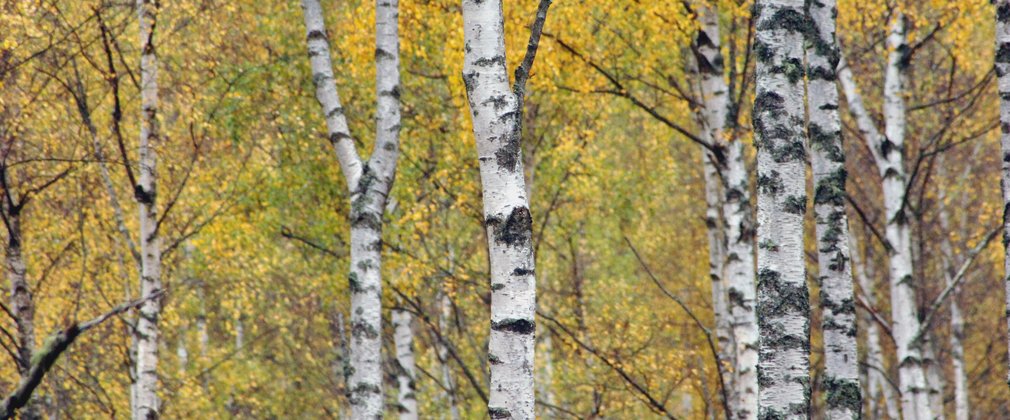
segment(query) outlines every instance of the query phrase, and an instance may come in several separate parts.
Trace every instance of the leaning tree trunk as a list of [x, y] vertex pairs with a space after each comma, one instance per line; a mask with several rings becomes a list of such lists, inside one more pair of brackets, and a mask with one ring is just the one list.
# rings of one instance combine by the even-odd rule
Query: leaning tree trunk
[[[1010, 0], [996, 0], [996, 44], [995, 67], [998, 78], [998, 88], [1000, 97], [1001, 147], [1003, 158], [1001, 183], [1004, 206], [1003, 222], [1004, 226], [1004, 245], [1005, 249], [1004, 264], [1004, 275], [1006, 299], [1006, 310], [1008, 327], [1010, 331]], [[1010, 369], [1008, 375], [1007, 382], [1010, 386]]]
[[757, 6], [755, 49], [757, 53], [756, 93], [753, 115], [757, 153], [758, 199], [758, 223], [757, 238], [759, 354], [759, 418], [806, 418], [810, 403], [809, 362], [809, 297], [807, 289], [803, 245], [804, 232], [803, 225], [807, 198], [805, 188], [805, 164], [806, 154], [803, 128], [803, 36], [806, 21], [803, 0], [772, 1], [758, 0]]
[[[888, 418], [896, 420], [900, 419], [897, 400], [895, 396], [890, 382], [887, 378], [883, 360], [883, 352], [880, 340], [880, 327], [871, 313], [865, 317], [866, 331], [866, 345], [867, 391], [865, 398], [871, 400], [871, 408], [866, 414], [870, 418], [884, 418], [872, 409], [872, 405], [876, 403], [878, 393], [883, 398], [884, 406]], [[871, 279], [875, 277], [871, 262], [862, 260], [857, 242], [854, 236], [850, 235], [850, 254], [853, 274], [856, 278], [863, 293], [867, 305], [873, 309], [876, 305], [873, 283]]]
[[392, 321], [394, 332], [395, 355], [398, 369], [397, 373], [398, 391], [397, 400], [400, 420], [418, 420], [418, 410], [415, 389], [415, 360], [413, 350], [413, 332], [411, 324], [412, 316], [407, 310], [394, 309], [392, 313]]
[[896, 345], [903, 416], [909, 419], [932, 419], [932, 414], [929, 406], [928, 389], [923, 364], [921, 348], [913, 343], [920, 327], [912, 266], [912, 241], [905, 202], [908, 175], [904, 167], [903, 151], [906, 120], [906, 112], [903, 95], [909, 57], [906, 39], [906, 23], [903, 15], [897, 14], [891, 24], [887, 40], [888, 60], [884, 78], [884, 113], [885, 133], [880, 133], [865, 107], [850, 70], [843, 65], [839, 73], [839, 80], [843, 85], [849, 108], [855, 119], [859, 130], [865, 138], [880, 173], [886, 218], [885, 236], [888, 246], [889, 279], [891, 296], [892, 328]]
[[525, 82], [529, 75], [550, 0], [542, 0], [534, 23], [526, 56], [516, 72], [516, 84], [510, 89], [507, 68], [502, 0], [463, 0], [462, 7], [465, 45], [463, 79], [467, 93], [479, 160], [484, 208], [484, 217], [490, 264], [491, 318], [488, 357], [490, 368], [490, 391], [487, 411], [491, 418], [534, 419], [534, 407], [535, 285], [531, 214], [525, 183], [521, 147], [521, 128]]
[[[34, 323], [35, 306], [27, 279], [26, 266], [22, 251], [23, 239], [21, 225], [21, 205], [14, 202], [14, 193], [6, 189], [0, 197], [3, 201], [2, 210], [5, 224], [8, 231], [8, 237], [4, 244], [5, 258], [4, 272], [10, 285], [9, 305], [10, 313], [16, 325], [17, 353], [16, 367], [22, 381], [29, 377], [31, 366], [31, 361], [34, 355], [35, 340]], [[42, 418], [38, 399], [34, 395], [20, 412], [20, 418], [27, 419]], [[10, 186], [9, 180], [4, 180], [4, 186]], [[5, 167], [1, 176], [7, 176]]]
[[849, 231], [845, 208], [846, 192], [846, 172], [836, 80], [839, 52], [836, 41], [836, 2], [832, 0], [821, 0], [807, 3], [807, 12], [813, 26], [806, 47], [808, 66], [808, 132], [815, 192], [814, 199], [821, 305], [825, 371], [822, 385], [827, 395], [827, 418], [837, 420], [859, 418], [861, 409], [861, 395], [856, 337], [856, 319], [848, 237]]
[[[950, 355], [953, 372], [955, 417], [958, 420], [968, 420], [970, 416], [969, 388], [964, 351], [965, 321], [959, 301], [960, 288], [955, 288], [950, 299], [949, 307], [950, 313], [950, 335], [949, 340], [951, 348]], [[941, 238], [942, 267], [946, 287], [953, 287], [957, 268], [961, 260], [955, 256], [953, 244], [949, 234]], [[937, 203], [938, 219], [942, 232], [953, 233], [951, 223], [951, 207], [947, 205], [948, 195], [947, 185], [940, 185], [937, 192]], [[957, 208], [967, 209], [969, 196], [967, 190], [960, 190], [957, 202]], [[946, 160], [942, 154], [937, 161], [938, 174], [939, 178], [946, 178], [947, 174]], [[958, 178], [959, 185], [966, 185], [973, 165], [966, 165]], [[983, 147], [984, 142], [977, 142], [971, 153], [969, 161], [975, 161]], [[959, 229], [962, 238], [968, 226], [967, 213], [963, 211]]]
[[[160, 133], [157, 119], [158, 103], [157, 67], [158, 63], [154, 42], [158, 3], [153, 0], [137, 0], [137, 11], [140, 24], [141, 60], [141, 122], [139, 166], [140, 178], [135, 190], [135, 198], [139, 205], [141, 266], [140, 297], [149, 296], [161, 289], [161, 252], [156, 199], [157, 195], [157, 151], [160, 146]], [[158, 395], [159, 326], [158, 322], [161, 312], [161, 298], [147, 300], [140, 308], [136, 331], [137, 352], [136, 369], [137, 380], [136, 389], [136, 406], [132, 413], [134, 420], [148, 420], [160, 417], [160, 403]]]
[[889, 275], [891, 290], [892, 329], [896, 344], [904, 419], [933, 419], [933, 414], [930, 408], [928, 385], [926, 380], [921, 347], [913, 343], [916, 333], [921, 329], [918, 313], [912, 257], [911, 228], [909, 224], [905, 203], [908, 176], [904, 167], [903, 149], [906, 126], [906, 109], [904, 101], [906, 74], [908, 64], [905, 17], [899, 14], [893, 21], [887, 38], [888, 58], [884, 83], [884, 110], [885, 132], [875, 153], [882, 178], [882, 186], [886, 219], [885, 236], [891, 247], [889, 258]]
[[364, 163], [358, 154], [344, 115], [334, 79], [328, 37], [319, 0], [302, 0], [306, 28], [308, 52], [318, 101], [326, 119], [328, 134], [351, 194], [350, 229], [350, 262], [349, 285], [351, 300], [350, 378], [347, 384], [353, 418], [377, 418], [384, 414], [382, 382], [381, 345], [381, 250], [382, 218], [395, 173], [396, 163], [399, 154], [400, 106], [399, 46], [398, 29], [398, 0], [376, 0], [376, 134], [373, 152], [369, 160]]
[[[445, 289], [445, 284], [437, 297], [438, 309], [438, 330], [443, 339], [436, 340], [436, 352], [440, 365], [443, 385], [446, 391], [444, 396], [450, 413], [449, 420], [460, 420], [460, 414], [456, 399], [456, 386], [452, 374], [451, 367], [449, 361], [449, 350], [447, 344], [442, 341], [448, 338], [449, 330], [449, 320], [452, 313], [451, 303], [448, 294]], [[452, 260], [448, 266], [452, 267]]]

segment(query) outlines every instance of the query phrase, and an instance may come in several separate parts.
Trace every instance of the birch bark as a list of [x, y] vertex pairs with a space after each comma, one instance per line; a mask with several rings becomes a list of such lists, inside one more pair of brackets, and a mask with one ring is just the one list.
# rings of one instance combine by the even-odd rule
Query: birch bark
[[351, 322], [350, 369], [348, 389], [353, 419], [381, 417], [384, 413], [381, 362], [381, 250], [382, 218], [393, 179], [399, 153], [400, 101], [398, 0], [376, 0], [376, 134], [373, 152], [367, 163], [361, 160], [349, 131], [334, 80], [327, 33], [319, 0], [302, 0], [308, 51], [317, 98], [326, 120], [328, 134], [350, 191], [352, 204], [349, 217], [351, 228], [351, 246], [349, 284], [351, 295]]
[[[141, 121], [139, 159], [139, 178], [134, 195], [139, 207], [141, 269], [140, 290], [143, 298], [161, 290], [161, 242], [158, 230], [157, 193], [157, 152], [161, 142], [158, 119], [158, 62], [155, 46], [155, 30], [157, 21], [158, 3], [154, 0], [137, 0], [136, 6], [140, 28], [141, 60]], [[159, 358], [159, 320], [161, 313], [161, 298], [146, 300], [140, 307], [136, 331], [137, 354], [136, 367], [136, 405], [132, 415], [135, 420], [150, 420], [160, 418], [160, 401], [158, 395], [159, 379], [157, 369]]]
[[839, 53], [836, 41], [836, 2], [832, 0], [807, 2], [807, 14], [813, 25], [806, 44], [807, 65], [808, 135], [815, 192], [814, 197], [820, 290], [825, 366], [823, 385], [827, 395], [827, 418], [837, 420], [859, 418], [862, 404], [858, 365], [856, 321], [848, 237], [849, 230], [845, 206], [846, 171], [840, 117], [838, 111], [838, 92], [836, 84]]
[[392, 322], [394, 330], [394, 341], [398, 370], [397, 374], [398, 390], [397, 400], [399, 408], [399, 419], [404, 420], [418, 420], [418, 410], [415, 392], [415, 360], [413, 350], [413, 333], [411, 324], [412, 315], [404, 310], [394, 309], [392, 313]]
[[[1003, 157], [1002, 162], [1001, 188], [1004, 205], [1003, 219], [1004, 229], [1003, 241], [1005, 250], [1004, 261], [1004, 275], [1006, 299], [1006, 314], [1008, 327], [1010, 331], [1010, 0], [996, 0], [996, 35], [995, 67], [998, 78], [998, 89], [1000, 97], [1001, 149]], [[1010, 386], [1010, 370], [1008, 370], [1007, 382]]]
[[903, 417], [910, 419], [932, 419], [921, 347], [913, 345], [914, 336], [920, 327], [912, 266], [912, 242], [905, 201], [907, 178], [903, 157], [906, 116], [904, 98], [904, 88], [909, 57], [904, 16], [899, 13], [892, 20], [887, 38], [888, 61], [884, 77], [884, 113], [885, 133], [881, 135], [866, 110], [850, 70], [842, 64], [839, 75], [851, 112], [855, 118], [859, 130], [867, 141], [881, 176], [886, 220], [885, 237], [889, 245], [889, 277], [893, 331], [896, 344]]
[[756, 4], [756, 38], [754, 48], [757, 57], [756, 92], [753, 115], [757, 153], [758, 198], [757, 261], [758, 294], [757, 311], [760, 335], [758, 372], [759, 382], [759, 418], [806, 418], [810, 404], [809, 361], [809, 296], [806, 284], [805, 261], [803, 250], [803, 220], [806, 209], [805, 172], [806, 153], [803, 127], [803, 36], [806, 20], [803, 0], [759, 0]]
[[[449, 352], [447, 346], [438, 339], [436, 345], [437, 356], [440, 361], [443, 385], [448, 390], [445, 395], [450, 415], [450, 420], [460, 420], [460, 414], [455, 395], [456, 390], [449, 362]], [[448, 337], [449, 327], [449, 319], [451, 315], [451, 303], [444, 286], [438, 298], [439, 309], [438, 318], [438, 326], [439, 330], [444, 337]], [[451, 259], [449, 266], [452, 267], [453, 262]]]
[[[10, 285], [9, 296], [9, 308], [16, 325], [17, 353], [16, 368], [23, 381], [30, 374], [31, 361], [35, 353], [35, 330], [34, 323], [35, 305], [27, 277], [26, 266], [23, 255], [23, 239], [21, 225], [21, 203], [15, 202], [14, 193], [9, 190], [10, 183], [7, 177], [7, 167], [0, 176], [4, 177], [4, 188], [2, 200], [2, 215], [8, 233], [4, 246], [5, 257], [4, 272]], [[39, 399], [33, 396], [19, 413], [20, 418], [29, 419], [41, 418]]]
[[[752, 419], [757, 417], [757, 388], [758, 335], [755, 307], [756, 294], [754, 269], [753, 226], [751, 211], [749, 178], [744, 160], [743, 144], [740, 140], [728, 138], [736, 123], [730, 112], [729, 89], [725, 79], [717, 7], [701, 3], [698, 7], [700, 26], [696, 42], [696, 58], [698, 71], [701, 77], [703, 139], [725, 149], [725, 161], [721, 162], [703, 147], [703, 158], [706, 186], [707, 224], [711, 225], [714, 216], [720, 218], [716, 230], [709, 226], [710, 260], [715, 235], [720, 240], [718, 250], [723, 260], [718, 264], [710, 263], [710, 272], [714, 275], [718, 269], [719, 279], [713, 278], [713, 297], [717, 314], [725, 314], [731, 329], [728, 334], [719, 332], [720, 319], [717, 315], [717, 333], [721, 350], [726, 341], [732, 346], [728, 360], [734, 369], [723, 376], [730, 379], [732, 416], [738, 419]], [[720, 205], [722, 209], [713, 209], [713, 204]]]
[[[883, 399], [887, 418], [894, 419], [899, 419], [898, 404], [890, 383], [885, 374], [883, 358], [883, 352], [880, 340], [880, 328], [871, 314], [867, 314], [865, 319], [867, 351], [866, 355], [867, 375], [867, 397], [871, 403], [871, 409], [867, 413], [870, 418], [880, 417], [872, 407], [877, 400], [878, 393]], [[859, 246], [853, 235], [849, 235], [851, 255], [853, 273], [857, 280], [866, 300], [870, 307], [876, 307], [876, 302], [872, 280], [875, 276], [869, 261], [863, 262], [859, 254]]]
[[[969, 393], [963, 342], [965, 331], [964, 319], [958, 299], [960, 289], [955, 289], [949, 303], [950, 317], [950, 329], [951, 361], [954, 377], [954, 394], [955, 416], [956, 420], [969, 420], [970, 414]], [[946, 286], [951, 288], [960, 260], [955, 256], [954, 248], [949, 235], [944, 235], [941, 239], [942, 266]], [[948, 233], [952, 232], [950, 208], [948, 204], [949, 198], [946, 185], [940, 185], [937, 194], [937, 210], [941, 231]], [[942, 154], [938, 159], [938, 175], [942, 180], [947, 177], [946, 159]], [[965, 191], [961, 191], [956, 205], [962, 209], [966, 209], [968, 204], [967, 199], [968, 195]], [[966, 165], [958, 180], [963, 185], [967, 182], [972, 165]], [[974, 148], [970, 160], [974, 161], [981, 149], [983, 143], [979, 142]], [[965, 237], [963, 230], [967, 225], [967, 220], [961, 220], [962, 237]]]
[[899, 13], [892, 21], [887, 39], [888, 57], [884, 83], [884, 107], [885, 135], [875, 147], [877, 163], [883, 179], [882, 184], [887, 222], [884, 234], [892, 248], [889, 257], [889, 276], [891, 288], [892, 327], [897, 348], [903, 417], [909, 419], [933, 419], [933, 414], [930, 405], [921, 347], [912, 345], [914, 336], [920, 328], [912, 265], [912, 247], [910, 227], [905, 206], [907, 175], [904, 165], [904, 141], [906, 125], [906, 109], [903, 96], [907, 77], [908, 49], [906, 38], [906, 18]]
[[526, 56], [516, 72], [516, 85], [510, 90], [504, 43], [504, 24], [501, 0], [462, 0], [465, 51], [464, 55], [463, 78], [467, 93], [479, 160], [490, 266], [491, 300], [491, 320], [488, 356], [490, 371], [490, 390], [487, 414], [492, 418], [534, 419], [534, 379], [535, 287], [531, 216], [525, 183], [521, 147], [522, 104], [525, 80], [529, 75], [543, 23], [550, 1], [541, 1]]

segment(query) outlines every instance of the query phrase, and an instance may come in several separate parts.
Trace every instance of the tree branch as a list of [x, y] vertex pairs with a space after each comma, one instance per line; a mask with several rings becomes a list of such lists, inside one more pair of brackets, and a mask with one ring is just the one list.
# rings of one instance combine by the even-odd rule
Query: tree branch
[[64, 329], [50, 336], [42, 347], [36, 353], [32, 359], [30, 369], [18, 386], [0, 405], [0, 419], [12, 419], [17, 410], [23, 407], [29, 400], [33, 392], [41, 382], [45, 374], [54, 366], [58, 359], [81, 334], [112, 317], [139, 306], [150, 300], [160, 298], [163, 294], [163, 290], [158, 290], [143, 298], [124, 303], [93, 319], [83, 323], [75, 323]]
[[539, 43], [546, 17], [548, 9], [552, 5], [552, 0], [540, 0], [534, 21], [531, 27], [531, 31], [525, 55], [520, 65], [515, 71], [515, 78], [513, 86], [513, 91], [518, 101], [522, 104], [525, 93], [525, 86], [530, 74], [538, 48]]

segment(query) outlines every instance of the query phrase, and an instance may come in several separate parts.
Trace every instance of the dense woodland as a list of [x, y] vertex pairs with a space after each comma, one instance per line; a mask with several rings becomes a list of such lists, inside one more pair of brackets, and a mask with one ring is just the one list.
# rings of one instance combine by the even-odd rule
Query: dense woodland
[[1010, 0], [693, 0], [662, 2], [583, 0], [258, 0], [0, 0], [0, 195], [4, 262], [0, 316], [0, 418], [416, 418], [979, 419], [1010, 418], [1007, 281], [1010, 195]]

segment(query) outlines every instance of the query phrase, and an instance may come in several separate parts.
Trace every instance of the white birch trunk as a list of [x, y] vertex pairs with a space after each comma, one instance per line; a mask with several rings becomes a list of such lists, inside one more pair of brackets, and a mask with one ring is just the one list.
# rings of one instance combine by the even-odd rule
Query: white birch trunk
[[[728, 339], [732, 348], [725, 360], [733, 365], [733, 370], [724, 375], [731, 390], [730, 403], [733, 417], [739, 419], [755, 419], [758, 411], [757, 388], [758, 335], [755, 308], [756, 295], [754, 269], [753, 226], [751, 212], [749, 178], [745, 165], [742, 141], [727, 138], [727, 133], [733, 130], [734, 121], [729, 118], [729, 89], [724, 77], [723, 58], [720, 49], [720, 35], [717, 9], [714, 5], [700, 4], [697, 8], [701, 24], [696, 41], [697, 70], [701, 76], [703, 136], [704, 140], [725, 149], [725, 162], [720, 162], [707, 149], [703, 149], [707, 205], [706, 222], [709, 226], [710, 254], [710, 272], [715, 275], [718, 268], [719, 279], [713, 278], [713, 296], [720, 350]], [[715, 235], [718, 235], [722, 261], [715, 265], [711, 251]], [[731, 327], [730, 333], [720, 333], [720, 315], [724, 313]], [[716, 231], [711, 226], [712, 220], [722, 220]], [[714, 203], [721, 205], [722, 209], [712, 209]]]
[[[724, 280], [726, 260], [726, 239], [722, 214], [724, 193], [717, 158], [705, 147], [700, 147], [706, 205], [705, 222], [708, 242], [709, 274], [711, 286], [713, 315], [720, 362], [717, 366], [721, 373], [729, 398], [728, 402], [732, 412], [736, 413], [739, 400], [735, 377], [737, 373], [734, 341], [732, 337], [732, 321], [727, 299], [727, 286]], [[697, 112], [702, 138], [711, 145], [722, 145], [721, 128], [725, 115], [725, 86], [722, 82], [721, 67], [716, 68], [711, 64], [719, 46], [709, 39], [714, 36], [718, 41], [717, 17], [710, 8], [703, 5], [698, 10], [700, 25], [695, 46], [697, 66], [695, 70], [700, 77], [699, 94], [704, 104]]]
[[758, 0], [755, 6], [757, 12], [755, 50], [757, 57], [756, 88], [753, 117], [757, 153], [758, 205], [757, 255], [759, 348], [759, 418], [799, 419], [807, 416], [810, 402], [809, 351], [809, 296], [806, 284], [803, 222], [807, 198], [805, 187], [805, 136], [803, 130], [803, 35], [806, 20], [803, 0]]
[[826, 393], [828, 420], [859, 419], [862, 405], [858, 363], [856, 319], [848, 237], [849, 230], [845, 206], [846, 171], [836, 82], [839, 53], [836, 41], [836, 2], [832, 0], [821, 0], [807, 3], [807, 13], [813, 25], [806, 47], [808, 66], [808, 134], [815, 193], [814, 200], [821, 304], [825, 370], [822, 386]]
[[[437, 355], [441, 365], [441, 370], [443, 385], [447, 391], [445, 397], [449, 410], [451, 420], [460, 420], [460, 413], [457, 404], [455, 394], [455, 386], [449, 362], [449, 354], [447, 346], [440, 340], [437, 340], [436, 347]], [[449, 323], [449, 319], [451, 315], [451, 306], [448, 295], [445, 291], [443, 285], [443, 289], [438, 299], [439, 308], [438, 317], [438, 325], [439, 331], [444, 339], [448, 339]], [[449, 266], [452, 266], [451, 259]]]
[[731, 410], [735, 413], [739, 404], [739, 400], [736, 377], [737, 372], [734, 342], [732, 335], [732, 321], [727, 302], [727, 293], [724, 279], [726, 255], [725, 248], [726, 240], [722, 227], [722, 181], [707, 149], [702, 148], [702, 161], [704, 174], [706, 209], [705, 221], [709, 248], [709, 269], [718, 353], [721, 362], [717, 367], [721, 372], [729, 395]]
[[394, 341], [396, 357], [398, 368], [397, 376], [398, 388], [397, 403], [398, 401], [399, 416], [400, 420], [418, 420], [418, 410], [415, 391], [415, 359], [413, 351], [413, 344], [412, 315], [407, 311], [394, 309], [392, 313], [392, 322], [394, 330]]
[[351, 246], [349, 282], [351, 297], [351, 329], [349, 395], [353, 418], [377, 418], [384, 414], [382, 382], [381, 345], [382, 320], [381, 315], [381, 246], [382, 218], [394, 177], [399, 146], [400, 112], [399, 42], [398, 33], [398, 0], [376, 0], [376, 135], [373, 153], [364, 164], [358, 154], [348, 128], [334, 80], [328, 38], [319, 0], [302, 0], [306, 28], [308, 51], [318, 101], [326, 118], [328, 137], [333, 145], [351, 194]]
[[887, 41], [888, 59], [884, 81], [884, 109], [885, 131], [881, 136], [866, 110], [850, 69], [842, 65], [839, 75], [852, 113], [861, 132], [867, 140], [881, 176], [886, 220], [885, 236], [891, 247], [889, 251], [889, 275], [893, 331], [896, 344], [903, 417], [909, 419], [932, 419], [933, 415], [929, 405], [929, 391], [926, 379], [921, 347], [911, 345], [915, 335], [920, 328], [912, 267], [912, 246], [910, 228], [904, 204], [907, 180], [903, 154], [906, 117], [904, 98], [905, 71], [908, 65], [905, 18], [899, 13], [891, 22]]
[[[998, 89], [1000, 97], [1000, 108], [1002, 167], [1001, 186], [1004, 205], [1003, 217], [1004, 231], [1003, 241], [1005, 250], [1004, 263], [1004, 276], [1006, 299], [1006, 314], [1008, 327], [1010, 331], [1010, 245], [1010, 191], [1010, 0], [996, 0], [996, 29], [995, 33], [996, 41], [995, 67], [998, 78]], [[1007, 382], [1010, 386], [1010, 370], [1008, 370]]]
[[[161, 289], [161, 242], [158, 230], [157, 193], [157, 151], [161, 144], [159, 125], [157, 120], [158, 104], [158, 63], [154, 42], [158, 3], [153, 0], [136, 0], [137, 12], [140, 26], [141, 62], [141, 123], [139, 165], [140, 176], [135, 191], [135, 198], [139, 205], [141, 269], [140, 296], [147, 296]], [[160, 418], [160, 402], [158, 394], [159, 379], [157, 369], [159, 358], [159, 320], [161, 312], [161, 298], [148, 300], [140, 307], [136, 330], [137, 340], [137, 364], [136, 407], [132, 414], [134, 420], [150, 420]]]
[[727, 253], [726, 274], [728, 286], [728, 303], [732, 318], [732, 335], [735, 347], [736, 370], [735, 377], [739, 404], [733, 414], [738, 420], [752, 420], [758, 418], [758, 387], [759, 333], [756, 308], [757, 304], [754, 251], [754, 229], [750, 193], [749, 174], [745, 166], [743, 144], [739, 139], [727, 144], [726, 181], [724, 208], [724, 215], [726, 222]]
[[914, 336], [920, 328], [915, 290], [915, 282], [912, 264], [912, 247], [910, 227], [904, 204], [906, 193], [907, 175], [904, 165], [904, 141], [906, 125], [906, 110], [904, 100], [907, 63], [906, 18], [899, 13], [892, 21], [887, 39], [888, 57], [884, 83], [884, 106], [885, 134], [876, 145], [875, 155], [882, 178], [885, 212], [887, 219], [885, 236], [892, 248], [889, 258], [889, 276], [891, 288], [892, 329], [897, 349], [903, 416], [907, 419], [933, 419], [933, 414], [929, 402], [929, 386], [926, 381], [921, 347], [913, 345]]
[[[969, 406], [966, 369], [964, 355], [964, 349], [962, 341], [964, 337], [964, 321], [958, 300], [960, 289], [955, 289], [952, 293], [949, 304], [950, 316], [950, 329], [951, 361], [955, 385], [954, 394], [955, 416], [956, 420], [969, 420]], [[945, 235], [941, 238], [942, 268], [946, 286], [950, 288], [953, 283], [956, 267], [959, 263], [954, 254], [954, 248], [949, 235]], [[946, 185], [939, 185], [937, 193], [937, 204], [938, 218], [942, 232], [953, 233], [950, 223], [950, 208], [947, 203], [948, 198]], [[947, 179], [946, 159], [941, 154], [937, 161], [938, 178]], [[960, 181], [965, 182], [969, 173], [970, 164], [961, 175]], [[960, 203], [962, 209], [966, 208], [966, 194], [962, 191]], [[972, 159], [977, 155], [979, 149], [977, 146], [973, 152]], [[962, 223], [961, 229], [966, 225]]]
[[[866, 399], [870, 400], [871, 408], [867, 413], [870, 418], [880, 417], [872, 407], [876, 404], [878, 393], [883, 400], [887, 418], [899, 420], [898, 403], [890, 383], [886, 378], [883, 355], [880, 337], [880, 329], [872, 315], [868, 314], [865, 318], [867, 351], [866, 355], [867, 373], [867, 392]], [[853, 272], [868, 304], [872, 307], [876, 306], [873, 283], [871, 279], [875, 277], [870, 262], [862, 262], [859, 253], [859, 247], [853, 235], [849, 236]]]
[[[538, 381], [539, 392], [543, 397], [544, 402], [551, 406], [556, 405], [556, 400], [553, 388], [553, 374], [554, 370], [553, 361], [553, 346], [552, 339], [550, 334], [545, 333], [542, 339], [544, 359], [544, 363], [540, 378]], [[554, 418], [553, 411], [545, 411], [545, 417], [550, 418]]]
[[934, 416], [934, 419], [941, 420], [945, 419], [943, 407], [943, 396], [945, 385], [945, 378], [943, 374], [942, 368], [936, 355], [937, 353], [936, 347], [938, 344], [935, 339], [935, 335], [931, 330], [927, 330], [923, 335], [921, 344], [922, 348], [924, 368], [926, 369], [926, 379], [927, 377], [929, 407]]
[[[22, 208], [20, 203], [13, 203], [15, 193], [3, 190], [1, 199], [3, 200], [2, 210], [8, 234], [4, 246], [5, 257], [4, 272], [10, 285], [9, 296], [9, 308], [16, 325], [17, 353], [16, 368], [22, 379], [28, 377], [35, 348], [35, 330], [34, 323], [35, 305], [27, 278], [26, 266], [22, 251], [23, 239], [21, 225], [21, 214]], [[19, 418], [28, 419], [36, 419], [41, 418], [39, 399], [33, 396], [29, 402], [19, 411]], [[10, 185], [10, 180], [5, 180], [4, 185]], [[1, 176], [7, 177], [6, 168]]]
[[464, 0], [462, 4], [465, 46], [463, 80], [467, 91], [479, 159], [490, 265], [491, 303], [491, 329], [489, 341], [490, 387], [488, 414], [493, 419], [503, 418], [534, 419], [534, 338], [535, 288], [531, 217], [525, 184], [521, 148], [521, 99], [510, 88], [506, 65], [502, 4], [501, 0]]

